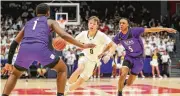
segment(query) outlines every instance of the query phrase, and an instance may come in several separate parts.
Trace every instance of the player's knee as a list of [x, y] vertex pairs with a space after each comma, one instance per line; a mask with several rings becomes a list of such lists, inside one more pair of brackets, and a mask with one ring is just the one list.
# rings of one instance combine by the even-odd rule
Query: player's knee
[[127, 84], [125, 85], [130, 86], [134, 83], [130, 81], [131, 82], [127, 82]]
[[82, 68], [78, 68], [77, 71], [79, 74], [83, 72], [84, 69]]
[[67, 72], [67, 66], [65, 65], [63, 69], [62, 67], [63, 72]]
[[[78, 84], [76, 85], [82, 85], [84, 81], [75, 82]], [[82, 79], [84, 79], [83, 77]]]
[[67, 67], [63, 60], [60, 59], [56, 65], [52, 67], [51, 67], [54, 71], [55, 69], [57, 73], [62, 72], [67, 72]]
[[83, 74], [81, 74], [80, 77], [84, 79], [86, 82], [90, 77], [92, 75]]
[[130, 86], [132, 85], [132, 83], [128, 83], [125, 85]]
[[121, 78], [125, 78], [127, 74], [126, 72], [122, 72], [120, 75]]
[[21, 75], [16, 74], [12, 72], [12, 74], [11, 75], [16, 78], [18, 79], [18, 77], [19, 79]]
[[12, 75], [16, 77], [16, 78], [20, 78], [23, 73], [24, 72], [18, 72], [14, 70], [12, 73]]
[[67, 67], [64, 63], [64, 65], [60, 67], [59, 68], [58, 72], [67, 72]]

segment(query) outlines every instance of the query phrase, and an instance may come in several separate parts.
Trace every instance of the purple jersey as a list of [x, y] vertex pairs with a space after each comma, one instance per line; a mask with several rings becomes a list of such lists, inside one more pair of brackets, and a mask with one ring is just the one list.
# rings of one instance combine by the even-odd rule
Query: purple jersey
[[114, 41], [117, 45], [118, 44], [121, 43], [123, 47], [124, 47], [126, 51], [126, 55], [128, 56], [135, 57], [142, 55], [144, 50], [143, 48], [143, 44], [140, 36], [142, 32], [143, 33], [144, 32], [144, 28], [140, 27], [133, 27], [135, 28], [130, 28], [128, 32], [126, 33], [128, 34], [122, 34], [124, 33], [120, 32], [115, 36]]
[[47, 23], [47, 17], [43, 16], [39, 17], [36, 17], [27, 22], [24, 28], [24, 37], [21, 43], [21, 44], [28, 43], [40, 43], [49, 44], [49, 38], [50, 32], [51, 32]]
[[28, 69], [30, 65], [31, 65], [33, 61], [38, 61], [44, 66], [46, 66], [53, 63], [53, 64], [58, 62], [56, 61], [60, 58], [59, 57], [55, 55], [54, 51], [49, 48], [51, 46], [49, 46], [51, 42], [49, 37], [51, 36], [51, 32], [49, 27], [47, 23], [47, 17], [43, 16], [39, 17], [36, 17], [27, 22], [24, 28], [24, 36], [22, 41], [20, 47], [15, 64], [16, 65], [20, 66], [24, 68]]

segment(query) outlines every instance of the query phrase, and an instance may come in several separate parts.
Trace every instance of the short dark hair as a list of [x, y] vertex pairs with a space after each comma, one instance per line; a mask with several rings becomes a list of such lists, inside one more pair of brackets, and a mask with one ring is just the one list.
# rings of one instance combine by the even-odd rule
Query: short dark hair
[[[124, 19], [125, 20], [126, 20], [129, 26], [130, 27], [131, 27], [131, 23], [129, 19], [124, 17], [123, 16], [120, 20]], [[120, 24], [120, 21], [119, 22]]]
[[127, 18], [124, 17], [120, 18], [121, 21], [123, 19], [126, 20], [128, 24], [130, 24], [130, 20]]
[[39, 14], [47, 14], [47, 13], [50, 9], [50, 8], [47, 4], [43, 3], [42, 3], [38, 5], [37, 4], [36, 11], [36, 15]]

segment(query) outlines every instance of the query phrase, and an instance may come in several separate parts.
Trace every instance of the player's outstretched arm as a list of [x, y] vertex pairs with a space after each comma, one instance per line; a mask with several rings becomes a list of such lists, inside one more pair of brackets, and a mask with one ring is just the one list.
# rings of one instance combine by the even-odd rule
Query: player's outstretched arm
[[105, 47], [103, 50], [103, 51], [98, 57], [98, 58], [102, 58], [102, 55], [103, 57], [108, 50], [111, 51], [107, 54], [111, 57], [113, 55], [116, 49], [117, 46], [113, 41], [111, 42], [106, 46]]
[[[108, 54], [110, 57], [113, 56], [113, 55], [115, 52], [117, 46], [113, 41], [106, 46], [109, 46], [109, 53]], [[107, 51], [105, 50], [104, 50], [105, 52]]]
[[84, 48], [93, 48], [96, 46], [93, 44], [83, 44], [75, 39], [70, 35], [67, 33], [61, 28], [60, 27], [58, 23], [56, 21], [52, 20], [48, 20], [48, 24], [50, 24], [52, 29], [60, 36], [62, 37], [60, 38], [62, 38], [68, 42], [79, 47]]
[[157, 27], [153, 27], [151, 28], [145, 28], [145, 32], [157, 32], [166, 31], [170, 33], [176, 33], [178, 31], [172, 28], [163, 28]]

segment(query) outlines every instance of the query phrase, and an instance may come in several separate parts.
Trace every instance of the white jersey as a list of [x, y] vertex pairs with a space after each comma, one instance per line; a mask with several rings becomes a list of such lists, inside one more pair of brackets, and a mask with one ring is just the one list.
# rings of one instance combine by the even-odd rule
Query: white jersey
[[83, 43], [87, 44], [88, 43], [92, 43], [96, 45], [96, 47], [91, 49], [90, 48], [86, 49], [85, 48], [82, 52], [84, 53], [85, 57], [89, 59], [90, 61], [94, 61], [99, 62], [98, 55], [102, 53], [104, 47], [109, 44], [112, 40], [106, 35], [103, 33], [99, 31], [97, 31], [96, 35], [93, 37], [88, 37], [88, 31], [82, 31], [81, 33], [76, 36], [76, 39]]

